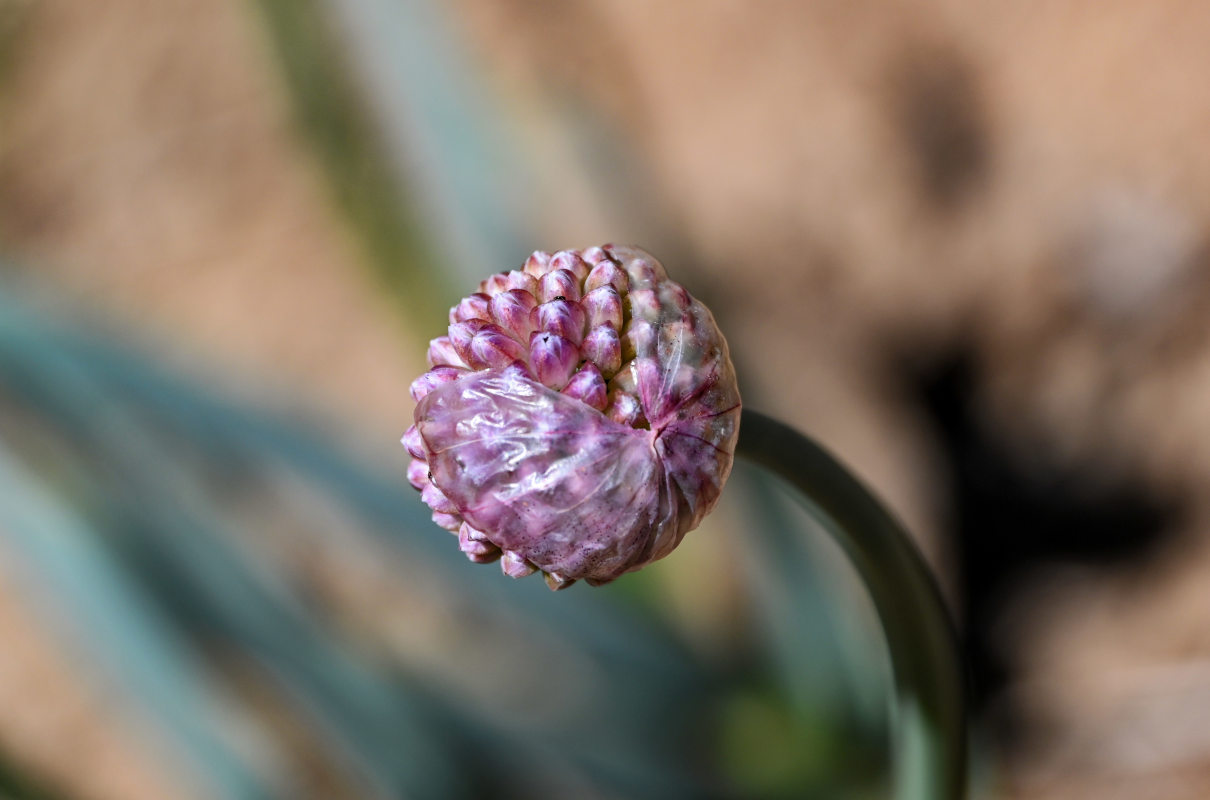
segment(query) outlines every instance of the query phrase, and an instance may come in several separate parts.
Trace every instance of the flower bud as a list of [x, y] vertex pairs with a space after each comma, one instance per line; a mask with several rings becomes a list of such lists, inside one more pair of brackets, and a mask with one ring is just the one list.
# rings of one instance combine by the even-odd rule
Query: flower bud
[[530, 316], [537, 331], [559, 335], [575, 344], [582, 342], [587, 317], [581, 304], [559, 299], [554, 299], [537, 306]]
[[545, 274], [539, 284], [539, 299], [543, 304], [557, 299], [575, 302], [581, 299], [581, 283], [572, 272], [565, 269], [561, 269]]
[[474, 335], [489, 323], [476, 318], [451, 324], [448, 329], [448, 337], [452, 346], [462, 363], [470, 365], [472, 360], [470, 345]]
[[456, 380], [465, 371], [449, 366], [438, 366], [423, 374], [411, 384], [410, 393], [413, 399], [418, 402], [436, 386]]
[[626, 274], [614, 263], [607, 259], [596, 263], [585, 281], [585, 292], [592, 292], [602, 286], [612, 286], [616, 292], [623, 293], [629, 289], [629, 280]]
[[582, 355], [594, 364], [604, 376], [611, 377], [619, 370], [622, 360], [622, 352], [620, 339], [616, 330], [608, 326], [600, 326], [591, 330], [582, 345]]
[[586, 313], [588, 328], [595, 328], [603, 325], [607, 325], [617, 331], [622, 329], [624, 315], [621, 297], [617, 289], [610, 285], [605, 285], [590, 291], [583, 298], [582, 305]]
[[535, 566], [518, 553], [511, 551], [504, 551], [501, 560], [501, 569], [504, 574], [510, 577], [517, 578], [528, 576], [537, 570]]
[[525, 348], [501, 329], [494, 327], [481, 330], [475, 334], [470, 346], [471, 364], [474, 368], [487, 369], [503, 369], [518, 360], [525, 358]]
[[472, 319], [478, 319], [490, 322], [490, 315], [488, 311], [488, 305], [490, 301], [489, 295], [484, 293], [475, 293], [461, 300], [458, 305], [451, 309], [450, 316], [450, 323], [461, 322]]
[[603, 411], [607, 404], [607, 390], [605, 382], [599, 370], [591, 363], [586, 363], [572, 378], [562, 392], [566, 396], [574, 398], [599, 411]]
[[571, 340], [555, 333], [548, 333], [544, 331], [537, 331], [531, 336], [530, 361], [532, 372], [539, 382], [556, 391], [560, 390], [567, 384], [576, 368], [580, 358], [579, 350]]
[[469, 559], [478, 563], [490, 563], [500, 558], [501, 550], [488, 539], [486, 535], [463, 522], [459, 528], [459, 548]]
[[590, 270], [589, 265], [581, 258], [579, 253], [575, 251], [558, 251], [550, 260], [550, 270], [566, 270], [574, 274], [578, 282], [583, 282]]
[[431, 340], [427, 356], [427, 360], [430, 367], [435, 368], [443, 366], [448, 366], [466, 369], [467, 364], [457, 352], [452, 343], [451, 338], [447, 335]]
[[430, 370], [412, 384], [416, 420], [402, 438], [413, 460], [406, 473], [440, 526], [457, 534], [461, 551], [476, 563], [499, 560], [502, 573], [519, 578], [540, 570], [551, 588], [562, 589], [580, 580], [599, 586], [668, 554], [715, 504], [730, 470], [738, 428], [740, 399], [726, 343], [708, 310], [668, 278], [659, 262], [638, 248], [605, 245], [582, 251], [534, 252], [520, 269], [493, 275], [451, 310], [449, 332], [429, 345]]
[[518, 289], [514, 289], [492, 297], [489, 308], [492, 320], [519, 342], [528, 342], [530, 335], [535, 328], [531, 316], [538, 303], [531, 292]]

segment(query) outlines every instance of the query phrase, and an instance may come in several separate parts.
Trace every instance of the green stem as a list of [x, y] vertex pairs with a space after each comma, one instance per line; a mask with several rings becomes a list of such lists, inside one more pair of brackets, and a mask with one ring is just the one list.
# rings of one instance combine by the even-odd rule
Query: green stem
[[841, 464], [817, 444], [791, 428], [758, 412], [743, 410], [738, 455], [769, 470], [798, 490], [799, 500], [821, 520], [850, 558], [871, 596], [887, 639], [897, 695], [892, 715], [895, 747], [894, 780], [896, 800], [956, 800], [965, 796], [966, 758], [965, 686], [961, 660], [952, 625], [932, 575], [911, 539], [874, 497]]

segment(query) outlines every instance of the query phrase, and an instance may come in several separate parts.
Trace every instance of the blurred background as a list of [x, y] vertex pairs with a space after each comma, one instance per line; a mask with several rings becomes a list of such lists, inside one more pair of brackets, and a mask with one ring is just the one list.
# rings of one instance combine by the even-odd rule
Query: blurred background
[[977, 798], [1202, 798], [1210, 794], [1210, 262], [1210, 8], [1199, 2], [904, 3], [453, 0], [0, 0], [0, 797], [78, 800], [185, 798], [884, 797], [889, 666], [867, 599], [826, 536], [766, 477], [739, 467], [719, 510], [667, 560], [605, 588], [560, 593], [465, 562], [407, 485], [399, 436], [412, 417], [407, 388], [449, 307], [485, 274], [518, 266], [530, 251], [629, 241], [646, 247], [714, 311], [731, 342], [747, 404], [793, 423], [837, 452], [902, 518], [937, 572], [963, 636], [973, 682]]

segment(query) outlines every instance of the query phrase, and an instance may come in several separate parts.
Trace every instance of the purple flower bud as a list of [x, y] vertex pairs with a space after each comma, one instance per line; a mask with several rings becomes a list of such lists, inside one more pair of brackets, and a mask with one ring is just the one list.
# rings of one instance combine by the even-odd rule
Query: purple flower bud
[[614, 375], [610, 382], [610, 388], [638, 397], [638, 383], [636, 377], [636, 365], [633, 357]]
[[532, 335], [530, 347], [530, 363], [534, 376], [544, 385], [556, 391], [562, 389], [568, 382], [580, 359], [579, 350], [573, 342], [561, 335], [538, 331]]
[[603, 411], [607, 404], [607, 391], [605, 382], [600, 372], [594, 364], [588, 362], [574, 375], [562, 392], [566, 396], [571, 397], [599, 411]]
[[583, 282], [590, 270], [589, 265], [581, 259], [578, 252], [572, 250], [558, 251], [550, 259], [550, 270], [567, 270], [575, 275], [578, 282]]
[[454, 347], [449, 336], [441, 336], [431, 341], [427, 356], [427, 360], [430, 367], [435, 368], [443, 366], [447, 366], [466, 369], [467, 365]]
[[500, 374], [511, 380], [521, 379], [533, 381], [537, 379], [524, 361], [518, 360], [507, 366]]
[[546, 274], [540, 279], [538, 297], [543, 304], [557, 299], [575, 302], [581, 299], [581, 283], [571, 271], [560, 269]]
[[[688, 292], [681, 286], [667, 281], [660, 284], [659, 294], [662, 312], [666, 314], [672, 311], [682, 313], [688, 309], [692, 299]], [[686, 324], [689, 320], [682, 320], [681, 324]]]
[[501, 550], [488, 539], [486, 535], [463, 522], [459, 529], [459, 548], [469, 559], [477, 563], [491, 563], [501, 557]]
[[526, 359], [526, 350], [522, 345], [499, 328], [493, 326], [477, 332], [471, 342], [470, 350], [472, 367], [483, 369], [503, 369], [515, 361]]
[[491, 276], [480, 284], [479, 292], [492, 296], [508, 290], [510, 288], [506, 274], [501, 273]]
[[490, 298], [488, 294], [482, 293], [475, 293], [461, 300], [450, 312], [450, 322], [453, 323], [476, 319], [487, 321], [491, 319], [488, 309]]
[[416, 425], [411, 425], [405, 432], [401, 440], [402, 443], [408, 451], [415, 459], [426, 460], [426, 452], [420, 434]]
[[621, 331], [624, 315], [621, 297], [618, 291], [611, 285], [605, 285], [588, 292], [584, 297], [581, 304], [584, 308], [588, 318], [588, 327], [593, 328], [603, 325], [608, 325], [616, 331]]
[[447, 366], [441, 366], [430, 370], [419, 377], [411, 384], [410, 393], [414, 401], [418, 402], [430, 391], [437, 386], [457, 379], [460, 375], [464, 374], [464, 370]]
[[430, 482], [422, 489], [422, 499], [433, 511], [448, 514], [456, 514], [460, 511], [448, 498], [443, 492]]
[[473, 319], [452, 324], [448, 327], [448, 337], [461, 362], [470, 366], [472, 358], [470, 348], [474, 335], [488, 324], [482, 320]]
[[610, 257], [604, 248], [600, 246], [593, 246], [584, 250], [581, 254], [581, 258], [587, 263], [594, 266], [603, 261], [609, 261]]
[[542, 251], [535, 251], [529, 257], [523, 266], [523, 271], [535, 278], [539, 278], [550, 271], [551, 254]]
[[603, 286], [611, 286], [619, 293], [626, 293], [629, 287], [629, 280], [626, 274], [613, 262], [606, 260], [600, 262], [595, 265], [585, 281], [585, 292], [591, 292]]
[[407, 477], [433, 511], [435, 523], [458, 534], [460, 548], [473, 562], [500, 560], [503, 573], [517, 578], [540, 570], [551, 589], [565, 588], [580, 580], [599, 586], [668, 554], [714, 505], [730, 470], [741, 404], [725, 341], [707, 310], [667, 277], [658, 261], [637, 248], [607, 245], [579, 251], [535, 252], [520, 270], [494, 275], [451, 311], [450, 331], [430, 344], [430, 371], [414, 382], [415, 423], [402, 438], [413, 458]]
[[527, 576], [536, 571], [536, 567], [522, 556], [518, 553], [511, 551], [503, 551], [502, 557], [500, 562], [502, 572], [506, 575], [513, 578], [519, 578]]
[[642, 319], [634, 319], [626, 328], [621, 337], [622, 357], [624, 362], [633, 362], [638, 358], [640, 353], [654, 354], [657, 350], [658, 332], [656, 326]]
[[585, 329], [586, 317], [583, 307], [578, 303], [555, 299], [537, 306], [531, 316], [531, 320], [538, 332], [546, 332], [561, 336], [576, 344], [582, 341]]
[[451, 532], [457, 532], [463, 523], [461, 516], [457, 514], [451, 514], [435, 511], [431, 515], [433, 522], [442, 528]]
[[645, 258], [640, 257], [634, 259], [625, 265], [631, 289], [644, 289], [667, 280], [662, 267], [653, 260], [649, 261]]
[[535, 277], [523, 271], [517, 270], [512, 270], [506, 274], [506, 283], [509, 290], [518, 290], [536, 296], [538, 284]]
[[409, 464], [407, 473], [409, 481], [413, 487], [422, 492], [429, 482], [427, 475], [428, 471], [427, 463], [421, 460], [413, 459]]
[[622, 351], [620, 339], [616, 330], [608, 326], [594, 327], [585, 339], [581, 347], [582, 355], [596, 366], [605, 377], [612, 377], [619, 369], [622, 362]]
[[530, 335], [535, 328], [531, 315], [538, 302], [531, 292], [515, 289], [492, 297], [489, 309], [494, 322], [520, 342], [528, 342]]

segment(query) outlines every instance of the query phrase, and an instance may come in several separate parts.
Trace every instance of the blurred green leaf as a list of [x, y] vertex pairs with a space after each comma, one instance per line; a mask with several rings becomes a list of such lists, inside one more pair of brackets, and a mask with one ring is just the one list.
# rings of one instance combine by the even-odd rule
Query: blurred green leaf
[[398, 303], [407, 323], [420, 336], [444, 326], [446, 308], [455, 291], [436, 253], [434, 237], [426, 231], [425, 214], [417, 205], [420, 193], [409, 195], [372, 114], [372, 104], [351, 72], [347, 55], [334, 31], [326, 9], [319, 0], [256, 0], [280, 68], [299, 129], [318, 161], [334, 203], [362, 249], [366, 260]]
[[[424, 508], [400, 482], [377, 477], [308, 431], [261, 412], [224, 403], [200, 388], [180, 382], [103, 339], [44, 322], [12, 303], [11, 293], [0, 295], [0, 385], [63, 433], [88, 461], [77, 478], [107, 525], [90, 536], [109, 544], [128, 576], [191, 637], [224, 642], [254, 658], [288, 690], [373, 787], [386, 796], [474, 796], [475, 777], [456, 763], [457, 738], [477, 738], [492, 752], [513, 752], [500, 769], [540, 768], [555, 759], [591, 782], [615, 787], [620, 796], [693, 797], [704, 791], [690, 764], [707, 678], [660, 621], [641, 617], [612, 603], [608, 592], [567, 592], [554, 599], [539, 581], [515, 582], [465, 563], [456, 549], [434, 536]], [[584, 709], [537, 725], [495, 719], [395, 672], [388, 676], [362, 662], [296, 600], [267, 564], [257, 565], [235, 550], [221, 510], [210, 506], [189, 466], [198, 456], [220, 468], [278, 461], [306, 476], [316, 491], [334, 495], [379, 531], [404, 560], [420, 559], [458, 585], [458, 592], [491, 613], [507, 613], [549, 630], [558, 642], [594, 662], [597, 686], [585, 686]], [[161, 440], [160, 430], [171, 431], [173, 444]], [[462, 729], [455, 731], [450, 720], [461, 717]]]
[[42, 601], [55, 608], [62, 623], [69, 623], [76, 635], [86, 638], [109, 678], [156, 715], [176, 737], [179, 744], [193, 755], [197, 769], [231, 798], [262, 798], [247, 768], [232, 751], [230, 744], [215, 736], [209, 710], [217, 704], [206, 681], [191, 662], [178, 637], [128, 583], [99, 546], [98, 535], [47, 492], [0, 443], [0, 484], [4, 497], [0, 507], [0, 535], [9, 541], [36, 575]]

